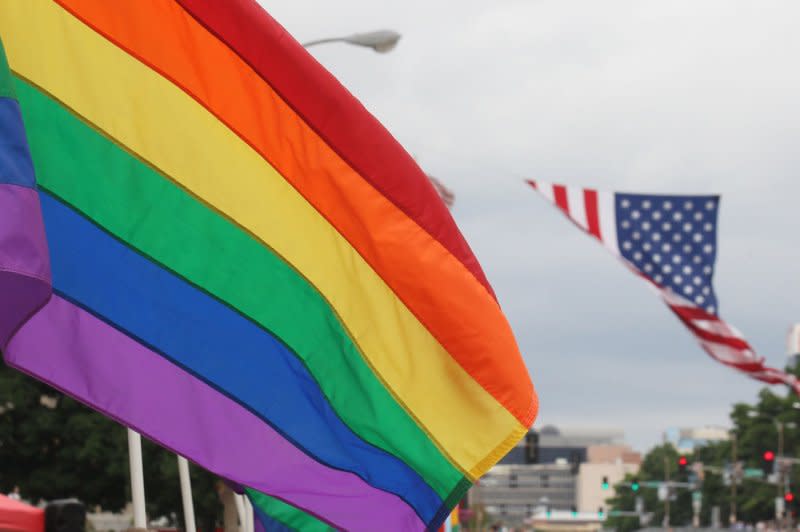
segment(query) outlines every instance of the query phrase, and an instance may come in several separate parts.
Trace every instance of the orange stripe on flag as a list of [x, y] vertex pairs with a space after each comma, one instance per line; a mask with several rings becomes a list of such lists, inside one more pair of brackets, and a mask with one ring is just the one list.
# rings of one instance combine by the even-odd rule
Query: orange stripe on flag
[[[537, 410], [537, 399], [509, 325], [495, 300], [482, 284], [447, 250], [346, 164], [247, 64], [172, 1], [156, 0], [149, 2], [122, 1], [110, 3], [87, 0], [59, 0], [62, 6], [126, 51], [176, 84], [220, 119], [275, 167], [354, 247], [467, 373], [525, 426], [530, 426]], [[441, 312], [440, 301], [431, 301], [430, 294], [439, 294], [450, 302], [450, 312]], [[203, 62], [186, 61], [187, 45], [195, 57], [203, 57]]]

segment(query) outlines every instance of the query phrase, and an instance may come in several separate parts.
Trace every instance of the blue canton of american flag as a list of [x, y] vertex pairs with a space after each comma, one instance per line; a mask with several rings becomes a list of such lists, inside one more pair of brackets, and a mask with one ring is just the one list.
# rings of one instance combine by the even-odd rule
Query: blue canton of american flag
[[711, 314], [716, 314], [718, 307], [712, 284], [717, 247], [717, 215], [719, 198], [715, 196], [662, 196], [616, 193], [615, 198], [617, 232], [620, 254], [626, 259], [642, 274], [661, 287], [670, 289], [676, 294], [694, 303]]
[[536, 180], [527, 182], [584, 231], [598, 240], [634, 272], [655, 288], [664, 302], [697, 339], [704, 351], [717, 361], [741, 371], [754, 378], [772, 384], [785, 383], [800, 395], [800, 385], [797, 378], [783, 371], [765, 366], [763, 358], [758, 356], [740, 333], [719, 317], [719, 306], [712, 284], [717, 253], [717, 221], [719, 206], [719, 196], [689, 196], [615, 193], [548, 183]]

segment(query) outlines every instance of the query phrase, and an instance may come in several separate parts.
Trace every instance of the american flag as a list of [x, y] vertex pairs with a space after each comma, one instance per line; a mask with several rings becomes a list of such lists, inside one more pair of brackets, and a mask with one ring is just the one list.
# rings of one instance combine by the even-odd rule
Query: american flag
[[712, 284], [717, 248], [717, 217], [719, 206], [719, 196], [633, 194], [607, 192], [530, 180], [528, 183], [584, 231], [598, 240], [633, 272], [648, 283], [675, 314], [694, 335], [706, 353], [719, 362], [739, 370], [756, 379], [772, 384], [786, 384], [800, 394], [800, 386], [796, 377], [783, 371], [765, 366], [764, 359], [757, 354], [738, 331], [719, 317], [719, 304]]

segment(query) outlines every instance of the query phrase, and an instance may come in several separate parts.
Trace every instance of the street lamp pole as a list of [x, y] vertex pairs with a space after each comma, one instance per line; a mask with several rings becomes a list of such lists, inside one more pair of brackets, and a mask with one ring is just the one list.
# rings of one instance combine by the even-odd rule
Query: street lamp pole
[[736, 500], [737, 494], [738, 472], [737, 441], [737, 434], [734, 430], [732, 433], [732, 460], [733, 466], [731, 478], [731, 507], [729, 519], [730, 524], [734, 526], [737, 521], [737, 511]]
[[[783, 462], [782, 462], [784, 442], [784, 425], [782, 421], [776, 421], [778, 432], [778, 451], [775, 463], [777, 470], [778, 477], [777, 488], [777, 496], [782, 502], [785, 495], [785, 489], [783, 479]], [[778, 515], [776, 517], [780, 528], [783, 523], [783, 515]]]
[[[378, 30], [370, 32], [354, 34], [349, 36], [325, 38], [308, 41], [302, 44], [303, 47], [308, 48], [322, 44], [341, 42], [358, 46], [366, 47], [370, 48], [379, 53], [388, 53], [396, 46], [402, 35], [392, 30]], [[428, 178], [436, 190], [439, 196], [448, 208], [452, 207], [455, 198], [454, 194], [437, 179], [429, 175]]]
[[664, 461], [664, 470], [666, 490], [666, 496], [664, 501], [665, 513], [663, 521], [664, 528], [669, 529], [670, 525], [670, 500], [671, 492], [669, 474], [669, 458], [665, 455], [663, 459]]

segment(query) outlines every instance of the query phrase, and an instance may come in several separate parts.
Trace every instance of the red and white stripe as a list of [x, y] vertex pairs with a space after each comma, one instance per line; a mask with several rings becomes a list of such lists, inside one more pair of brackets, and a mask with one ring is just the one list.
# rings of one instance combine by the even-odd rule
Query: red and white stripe
[[719, 362], [744, 372], [751, 377], [770, 384], [787, 384], [800, 396], [800, 384], [795, 376], [780, 370], [765, 366], [763, 358], [758, 356], [741, 334], [732, 326], [688, 300], [659, 285], [644, 275], [620, 254], [617, 240], [616, 213], [613, 193], [549, 183], [537, 180], [528, 180], [527, 183], [558, 208], [581, 229], [598, 240], [633, 272], [650, 285], [673, 312], [694, 335], [706, 353]]
[[614, 208], [614, 198], [613, 193], [549, 183], [542, 181], [529, 180], [526, 182], [557, 207], [582, 230], [597, 239], [615, 255], [619, 257], [616, 226], [616, 212]]

